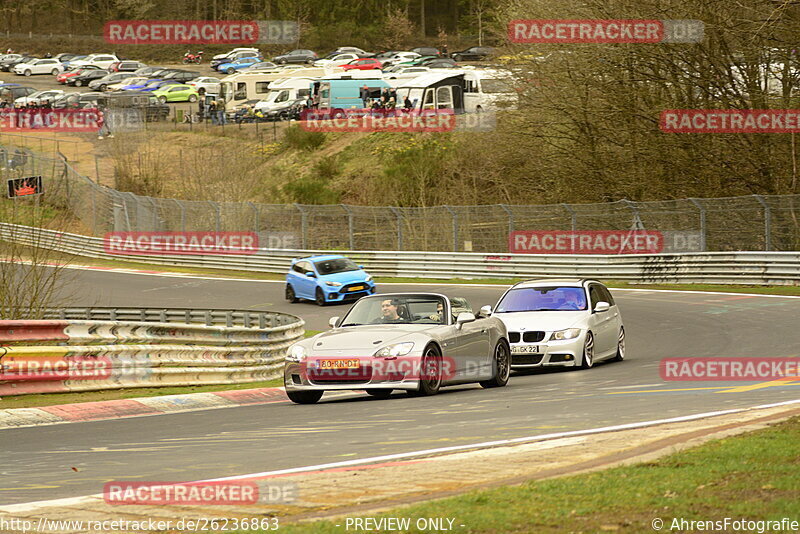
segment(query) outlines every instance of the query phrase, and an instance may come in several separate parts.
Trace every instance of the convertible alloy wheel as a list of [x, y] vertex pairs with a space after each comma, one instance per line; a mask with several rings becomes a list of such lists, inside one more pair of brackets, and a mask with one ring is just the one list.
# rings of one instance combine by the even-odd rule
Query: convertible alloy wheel
[[586, 338], [584, 345], [584, 350], [582, 363], [580, 368], [586, 369], [590, 369], [593, 365], [594, 347], [594, 341], [592, 332], [588, 332]]
[[316, 390], [310, 391], [287, 391], [286, 393], [289, 399], [293, 402], [299, 404], [313, 404], [320, 400], [324, 392]]
[[618, 338], [618, 346], [616, 355], [612, 361], [623, 361], [625, 357], [625, 336], [624, 327], [620, 327], [620, 332]]
[[442, 360], [438, 350], [434, 345], [430, 345], [425, 350], [420, 363], [419, 389], [407, 392], [413, 396], [427, 396], [434, 395], [440, 390], [442, 379]]
[[506, 385], [509, 379], [510, 373], [510, 349], [504, 340], [499, 340], [495, 348], [493, 362], [494, 375], [492, 379], [480, 382], [480, 385], [485, 388], [502, 387]]

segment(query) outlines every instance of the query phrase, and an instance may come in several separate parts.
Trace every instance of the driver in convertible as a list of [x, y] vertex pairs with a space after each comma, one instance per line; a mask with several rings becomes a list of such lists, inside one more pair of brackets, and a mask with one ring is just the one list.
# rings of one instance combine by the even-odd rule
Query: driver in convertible
[[374, 321], [374, 323], [390, 324], [393, 323], [401, 323], [405, 322], [398, 313], [398, 308], [400, 304], [399, 300], [394, 298], [382, 301], [381, 306], [381, 317]]

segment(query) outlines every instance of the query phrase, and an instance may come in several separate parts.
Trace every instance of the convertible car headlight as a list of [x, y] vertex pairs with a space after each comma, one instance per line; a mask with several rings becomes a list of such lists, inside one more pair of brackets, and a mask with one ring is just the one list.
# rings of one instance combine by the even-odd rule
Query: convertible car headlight
[[333, 287], [338, 287], [342, 285], [341, 283], [332, 281], [327, 281], [324, 283], [328, 286]]
[[307, 354], [305, 347], [301, 345], [297, 344], [292, 346], [287, 354], [285, 359], [289, 361], [299, 362], [304, 360], [306, 358]]
[[395, 357], [402, 356], [408, 354], [412, 350], [414, 346], [414, 342], [406, 342], [384, 347], [374, 354], [375, 357]]
[[574, 339], [580, 335], [581, 330], [577, 328], [570, 328], [572, 329], [567, 329], [553, 332], [548, 340], [563, 340]]

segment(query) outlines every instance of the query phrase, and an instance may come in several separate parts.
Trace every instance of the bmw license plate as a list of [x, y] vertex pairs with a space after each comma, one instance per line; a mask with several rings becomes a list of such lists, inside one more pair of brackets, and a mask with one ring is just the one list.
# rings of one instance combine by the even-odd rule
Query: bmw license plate
[[365, 289], [365, 286], [361, 285], [356, 285], [358, 286], [352, 286], [347, 290], [351, 292]]
[[327, 360], [319, 360], [319, 369], [356, 369], [360, 367], [359, 360], [357, 359], [331, 359]]
[[535, 353], [539, 353], [539, 346], [529, 345], [531, 346], [512, 346], [511, 349], [512, 354], [522, 354]]

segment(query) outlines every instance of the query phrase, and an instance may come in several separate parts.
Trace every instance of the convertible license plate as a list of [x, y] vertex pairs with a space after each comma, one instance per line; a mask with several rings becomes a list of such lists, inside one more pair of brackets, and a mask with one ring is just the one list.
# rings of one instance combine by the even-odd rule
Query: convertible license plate
[[511, 349], [512, 354], [540, 353], [539, 346], [512, 346]]
[[356, 285], [358, 286], [353, 286], [348, 289], [349, 292], [357, 291], [365, 289], [365, 286], [361, 285]]
[[355, 359], [335, 359], [331, 360], [320, 360], [319, 363], [320, 369], [356, 369], [360, 367], [359, 360]]

